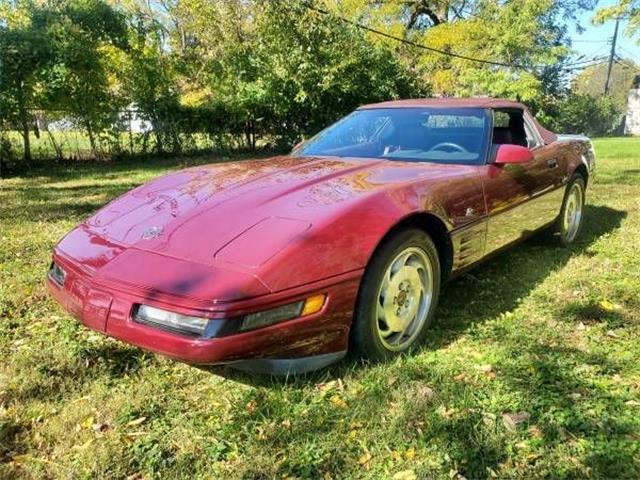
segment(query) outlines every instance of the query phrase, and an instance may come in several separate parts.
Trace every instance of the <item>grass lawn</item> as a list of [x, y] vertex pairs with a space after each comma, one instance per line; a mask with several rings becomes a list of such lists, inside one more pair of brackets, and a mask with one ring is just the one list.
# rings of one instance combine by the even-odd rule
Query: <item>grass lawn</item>
[[543, 236], [532, 239], [445, 286], [431, 337], [421, 352], [383, 365], [366, 365], [350, 361], [306, 377], [284, 380], [225, 373], [226, 378], [146, 353], [82, 328], [47, 296], [42, 280], [49, 265], [51, 248], [63, 234], [111, 198], [163, 172], [179, 167], [179, 161], [79, 165], [38, 170], [28, 177], [16, 177], [0, 181], [0, 478], [378, 478], [640, 478], [640, 138], [597, 140], [598, 177], [588, 190], [587, 222], [577, 246], [564, 250]]

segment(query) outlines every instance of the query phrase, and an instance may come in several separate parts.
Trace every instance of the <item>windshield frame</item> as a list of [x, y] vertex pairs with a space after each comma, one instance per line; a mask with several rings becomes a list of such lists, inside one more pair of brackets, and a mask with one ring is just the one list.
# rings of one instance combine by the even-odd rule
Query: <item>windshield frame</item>
[[[466, 165], [479, 166], [487, 164], [490, 156], [491, 146], [491, 134], [493, 127], [493, 120], [492, 109], [487, 107], [467, 106], [446, 107], [442, 106], [433, 107], [413, 106], [404, 106], [400, 107], [358, 108], [322, 130], [308, 139], [297, 144], [291, 151], [290, 156], [326, 158], [343, 158], [367, 160], [384, 160], [394, 162], [421, 163], [430, 163], [454, 165]], [[432, 114], [442, 114], [448, 111], [459, 112], [466, 110], [481, 111], [485, 123], [482, 141], [478, 150], [478, 158], [471, 160], [462, 159], [453, 161], [448, 160], [428, 159], [410, 157], [362, 156], [356, 156], [332, 154], [322, 154], [304, 153], [305, 149], [316, 140], [329, 133], [360, 112], [373, 111], [379, 110], [413, 110], [428, 111]], [[386, 123], [378, 128], [372, 138], [385, 127]]]

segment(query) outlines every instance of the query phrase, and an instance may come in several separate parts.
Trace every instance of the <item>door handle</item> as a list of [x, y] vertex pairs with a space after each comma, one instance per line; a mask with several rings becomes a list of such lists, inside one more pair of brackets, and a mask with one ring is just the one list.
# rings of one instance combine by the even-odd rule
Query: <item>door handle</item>
[[558, 164], [558, 163], [556, 159], [551, 159], [547, 160], [547, 166], [550, 168], [557, 168]]

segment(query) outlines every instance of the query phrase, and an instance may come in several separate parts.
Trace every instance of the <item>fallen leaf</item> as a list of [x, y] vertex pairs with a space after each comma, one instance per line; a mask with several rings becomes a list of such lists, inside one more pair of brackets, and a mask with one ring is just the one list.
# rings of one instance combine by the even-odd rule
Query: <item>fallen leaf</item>
[[603, 299], [604, 300], [600, 300], [599, 305], [603, 310], [608, 311], [612, 311], [615, 309], [615, 305], [611, 302], [609, 300]]
[[420, 387], [417, 393], [418, 398], [427, 401], [429, 401], [435, 397], [435, 393], [433, 389], [427, 386], [424, 386]]
[[567, 395], [567, 397], [573, 400], [577, 400], [583, 396], [579, 393], [575, 392]]
[[333, 380], [328, 382], [322, 383], [316, 385], [316, 388], [322, 392], [326, 392], [330, 390], [335, 388], [338, 384], [337, 380]]
[[406, 470], [395, 473], [392, 478], [394, 480], [415, 480], [418, 478], [413, 470]]
[[406, 460], [411, 460], [415, 458], [416, 454], [415, 448], [411, 447], [405, 452], [404, 456]]
[[146, 417], [140, 417], [127, 423], [126, 426], [136, 426], [141, 424], [145, 422], [146, 421]]
[[506, 428], [511, 431], [516, 431], [518, 425], [522, 423], [527, 421], [530, 417], [529, 413], [523, 411], [523, 412], [503, 414], [503, 422]]
[[464, 381], [466, 379], [466, 375], [463, 373], [461, 373], [453, 377], [454, 381]]
[[366, 451], [359, 459], [358, 462], [359, 464], [364, 466], [368, 464], [371, 460], [372, 458], [372, 454], [371, 456], [370, 452]]
[[541, 438], [542, 436], [542, 432], [538, 426], [536, 425], [532, 425], [528, 430], [529, 434], [533, 437], [536, 438]]
[[576, 329], [580, 331], [582, 331], [586, 330], [586, 326], [582, 321], [577, 325]]
[[606, 333], [606, 335], [612, 338], [619, 338], [619, 336], [612, 330], [608, 330]]
[[629, 400], [625, 402], [625, 405], [630, 406], [640, 406], [640, 401], [633, 400]]
[[495, 425], [496, 420], [496, 416], [495, 415], [490, 413], [485, 413], [487, 414], [484, 414], [482, 419], [484, 424], [491, 427]]
[[339, 408], [346, 408], [349, 406], [348, 405], [345, 400], [340, 397], [340, 396], [336, 394], [331, 397], [330, 398], [330, 402], [335, 406]]
[[455, 412], [455, 408], [447, 409], [446, 407], [442, 406], [438, 408], [437, 412], [443, 417], [448, 419], [452, 417]]
[[479, 367], [480, 371], [484, 373], [488, 373], [493, 371], [493, 369], [492, 365], [488, 364], [484, 365], [482, 365]]
[[257, 402], [254, 400], [252, 400], [248, 402], [245, 407], [246, 411], [251, 414], [251, 413], [255, 412], [255, 411], [257, 407]]
[[91, 428], [94, 423], [94, 417], [90, 416], [91, 417], [87, 417], [84, 421], [82, 421], [80, 425], [84, 428], [87, 429]]
[[32, 457], [31, 456], [27, 454], [18, 454], [11, 457], [11, 462], [15, 464], [15, 465], [19, 465], [23, 464], [28, 460]]

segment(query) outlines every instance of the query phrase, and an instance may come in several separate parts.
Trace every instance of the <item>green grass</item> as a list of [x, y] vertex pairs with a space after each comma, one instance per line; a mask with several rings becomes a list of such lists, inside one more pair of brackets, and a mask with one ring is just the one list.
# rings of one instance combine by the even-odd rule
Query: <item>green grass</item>
[[[0, 210], [0, 478], [378, 478], [518, 478], [640, 478], [640, 139], [597, 140], [598, 176], [589, 189], [585, 228], [578, 245], [564, 250], [545, 237], [533, 238], [445, 286], [431, 338], [420, 352], [383, 365], [364, 365], [351, 360], [319, 373], [296, 379], [278, 380], [223, 372], [226, 378], [143, 352], [82, 328], [47, 296], [43, 283], [52, 247], [65, 232], [113, 197], [158, 174], [180, 166], [180, 161], [104, 164], [43, 168], [28, 176], [1, 180]], [[526, 412], [529, 418], [509, 429], [502, 415]]]

